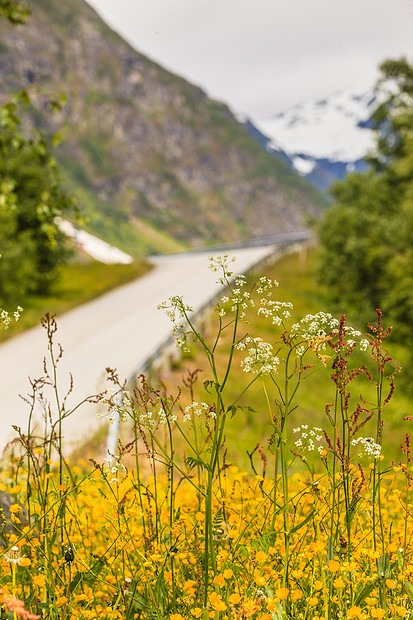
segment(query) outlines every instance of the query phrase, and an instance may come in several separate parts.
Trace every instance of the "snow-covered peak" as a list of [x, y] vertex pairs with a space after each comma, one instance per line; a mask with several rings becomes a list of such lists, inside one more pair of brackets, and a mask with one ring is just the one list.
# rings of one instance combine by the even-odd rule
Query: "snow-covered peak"
[[377, 104], [373, 88], [338, 92], [325, 99], [300, 103], [289, 110], [278, 114], [267, 120], [260, 121], [254, 120], [254, 125], [266, 136], [271, 140], [269, 145], [277, 149], [281, 149], [290, 155], [304, 154], [317, 158], [324, 158], [334, 161], [348, 162], [357, 160], [365, 156], [374, 147], [374, 134], [369, 128], [369, 119]]

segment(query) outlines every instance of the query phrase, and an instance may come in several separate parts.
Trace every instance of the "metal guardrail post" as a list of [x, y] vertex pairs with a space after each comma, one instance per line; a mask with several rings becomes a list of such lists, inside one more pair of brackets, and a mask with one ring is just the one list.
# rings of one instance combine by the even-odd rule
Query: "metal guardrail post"
[[121, 393], [115, 394], [115, 404], [117, 408], [113, 410], [112, 411], [112, 419], [109, 426], [109, 431], [107, 439], [107, 446], [106, 453], [111, 456], [114, 456], [116, 453], [117, 441], [119, 430], [120, 419], [120, 415], [118, 409], [122, 404], [123, 400], [123, 397]]

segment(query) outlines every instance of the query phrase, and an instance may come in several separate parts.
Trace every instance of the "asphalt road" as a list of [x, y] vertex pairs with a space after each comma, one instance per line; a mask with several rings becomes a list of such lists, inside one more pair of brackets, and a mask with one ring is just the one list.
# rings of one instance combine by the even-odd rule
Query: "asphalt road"
[[[149, 356], [170, 335], [171, 325], [163, 312], [157, 309], [158, 304], [174, 295], [183, 295], [185, 301], [196, 309], [200, 308], [218, 292], [217, 275], [208, 269], [207, 253], [156, 257], [154, 269], [143, 277], [59, 317], [56, 341], [63, 347], [63, 356], [58, 365], [58, 380], [60, 395], [64, 395], [70, 384], [70, 372], [73, 376], [73, 390], [67, 399], [67, 409], [71, 408], [88, 396], [100, 392], [106, 387], [105, 367], [116, 368], [121, 378], [129, 377], [133, 371], [142, 367]], [[43, 361], [47, 353], [47, 341], [45, 329], [39, 326], [0, 345], [0, 449], [16, 435], [11, 426], [16, 425], [25, 430], [30, 408], [19, 395], [30, 394], [30, 380], [44, 376]], [[96, 419], [96, 405], [85, 404], [64, 422], [63, 434], [67, 444], [74, 445], [94, 431], [100, 422]], [[243, 273], [274, 252], [274, 246], [238, 249], [233, 254], [238, 258], [234, 266], [234, 273]], [[51, 394], [51, 412], [57, 408]], [[41, 420], [40, 410], [35, 410], [35, 419]]]

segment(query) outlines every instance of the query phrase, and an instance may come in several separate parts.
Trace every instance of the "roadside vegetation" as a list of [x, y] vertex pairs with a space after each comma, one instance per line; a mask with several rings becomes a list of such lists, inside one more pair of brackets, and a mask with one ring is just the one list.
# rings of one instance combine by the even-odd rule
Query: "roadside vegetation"
[[[318, 282], [319, 249], [286, 256], [258, 273], [263, 276], [278, 281], [280, 285], [275, 294], [278, 302], [291, 303], [297, 316], [315, 315], [321, 311], [332, 314], [340, 319], [340, 313], [331, 298], [329, 289]], [[264, 443], [268, 433], [268, 421], [262, 414], [268, 407], [266, 395], [259, 384], [255, 383], [249, 390], [247, 401], [254, 410], [246, 409], [227, 421], [226, 435], [232, 442], [234, 453], [229, 452], [229, 460], [234, 457], [246, 467], [249, 463], [248, 453], [253, 449], [250, 436], [259, 436]], [[207, 361], [204, 351], [192, 343], [171, 370], [152, 377], [158, 386], [162, 385], [168, 394], [177, 394], [189, 380], [192, 387], [191, 395], [183, 391], [181, 400], [188, 405], [191, 399], [202, 401], [208, 397], [203, 383], [206, 377]], [[402, 369], [398, 376], [398, 386], [386, 411], [386, 423], [389, 432], [385, 435], [386, 453], [396, 459], [400, 447], [393, 439], [395, 435], [400, 434], [404, 426], [403, 417], [411, 412], [411, 404], [409, 396], [404, 388], [407, 362], [410, 358], [409, 349], [399, 344], [390, 333], [388, 340], [392, 340], [391, 349], [394, 358], [400, 362]], [[330, 374], [320, 366], [314, 368], [300, 386], [300, 397], [291, 426], [305, 423], [310, 419], [317, 425], [321, 426], [325, 418], [325, 406], [328, 393], [333, 398]], [[247, 315], [253, 326], [255, 335], [270, 343], [274, 339], [275, 327], [262, 315], [258, 316], [252, 311], [252, 316]], [[245, 373], [239, 365], [234, 365], [227, 388], [233, 398], [245, 379]], [[216, 352], [216, 365], [220, 370], [224, 367], [231, 344], [229, 334], [222, 336], [222, 345]], [[360, 312], [353, 312], [351, 308], [341, 307], [346, 313], [348, 322], [363, 333], [367, 325], [360, 322]], [[376, 386], [368, 383], [363, 385], [364, 394], [373, 400]], [[217, 327], [213, 321], [206, 321], [208, 335]], [[251, 286], [258, 275], [253, 272], [247, 279], [247, 284]], [[354, 351], [353, 356], [361, 361], [360, 354]], [[396, 362], [392, 361], [388, 363], [396, 368]]]
[[[43, 380], [32, 383], [33, 393], [28, 403], [28, 426], [7, 449], [1, 465], [2, 541], [0, 592], [5, 618], [136, 619], [189, 620], [193, 618], [273, 620], [328, 620], [408, 617], [413, 601], [412, 567], [411, 473], [413, 464], [408, 430], [413, 416], [402, 414], [404, 427], [390, 432], [394, 455], [390, 456], [389, 425], [399, 369], [386, 347], [389, 334], [380, 310], [364, 335], [345, 320], [319, 311], [301, 316], [289, 301], [280, 300], [278, 284], [268, 276], [259, 276], [256, 283], [231, 275], [234, 268], [224, 257], [210, 263], [224, 287], [216, 306], [213, 323], [207, 331], [198, 331], [191, 321], [190, 309], [179, 296], [163, 303], [179, 346], [199, 349], [204, 355], [203, 400], [196, 397], [190, 379], [185, 382], [189, 397], [152, 386], [142, 377], [135, 390], [126, 390], [114, 371], [108, 370], [112, 388], [99, 398], [109, 420], [117, 413], [129, 432], [114, 454], [89, 460], [87, 453], [74, 463], [64, 453], [61, 430], [66, 418], [77, 411], [65, 409], [65, 394], [59, 394], [59, 353], [57, 325], [49, 314], [43, 319], [49, 351]], [[317, 416], [310, 411], [303, 420], [298, 416], [305, 384], [317, 377], [311, 388], [325, 404]], [[246, 415], [251, 415], [248, 462], [243, 461], [239, 439]], [[32, 411], [37, 401], [44, 407], [44, 423], [36, 427]], [[314, 297], [309, 282], [298, 297], [297, 306]], [[268, 322], [268, 341], [259, 335], [255, 327], [263, 321]], [[263, 393], [263, 406], [258, 407], [253, 385]], [[44, 386], [52, 387], [52, 400], [44, 401]]]

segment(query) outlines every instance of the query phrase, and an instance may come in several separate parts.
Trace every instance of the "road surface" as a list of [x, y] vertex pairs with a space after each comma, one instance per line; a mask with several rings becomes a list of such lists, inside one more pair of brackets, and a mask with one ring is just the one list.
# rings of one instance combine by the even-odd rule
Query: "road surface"
[[[58, 367], [59, 388], [62, 396], [70, 385], [70, 372], [73, 376], [74, 388], [67, 401], [67, 408], [71, 408], [88, 396], [102, 391], [107, 385], [105, 381], [105, 367], [116, 368], [121, 378], [129, 377], [133, 371], [142, 367], [155, 348], [164, 342], [170, 334], [171, 326], [163, 312], [157, 309], [158, 304], [174, 295], [182, 295], [185, 301], [196, 309], [200, 308], [219, 291], [216, 281], [218, 275], [208, 269], [208, 253], [201, 253], [156, 257], [154, 269], [143, 277], [58, 317], [58, 330], [55, 340], [60, 343], [64, 352]], [[43, 376], [43, 360], [47, 353], [47, 341], [45, 328], [38, 326], [0, 345], [0, 449], [15, 436], [12, 425], [26, 429], [29, 407], [19, 396], [30, 393], [29, 377], [35, 379]], [[64, 423], [63, 434], [67, 444], [74, 445], [97, 429], [96, 405], [84, 404]], [[250, 268], [274, 252], [274, 246], [239, 249], [233, 253], [237, 258], [234, 268], [234, 273], [244, 273]], [[40, 421], [40, 412], [35, 414]]]

